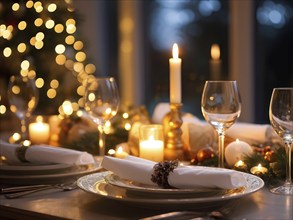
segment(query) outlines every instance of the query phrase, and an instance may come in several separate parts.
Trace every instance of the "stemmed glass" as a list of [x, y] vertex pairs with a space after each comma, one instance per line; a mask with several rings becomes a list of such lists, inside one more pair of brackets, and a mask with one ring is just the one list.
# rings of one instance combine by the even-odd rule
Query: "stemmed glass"
[[33, 111], [37, 105], [39, 97], [38, 89], [37, 88], [35, 84], [35, 80], [27, 77], [23, 77], [20, 75], [16, 75], [18, 76], [11, 76], [9, 82], [7, 95], [10, 106], [11, 111], [16, 114], [16, 116], [20, 119], [21, 123], [21, 141], [27, 140], [28, 136], [27, 121]]
[[89, 77], [86, 81], [84, 99], [85, 97], [85, 109], [89, 114], [94, 121], [94, 122], [98, 124], [99, 134], [99, 155], [104, 157], [105, 153], [105, 138], [104, 129], [105, 123], [114, 117], [117, 113], [119, 105], [119, 95], [117, 86], [114, 77], [100, 77], [102, 78]]
[[281, 186], [276, 187], [271, 189], [271, 192], [278, 194], [285, 195], [293, 195], [293, 185], [291, 177], [291, 155], [293, 143], [293, 88], [275, 88], [272, 93], [269, 110], [269, 114], [270, 122], [272, 126], [275, 131], [283, 140], [286, 146], [286, 159], [287, 157], [286, 166], [286, 178], [285, 183]]
[[201, 102], [201, 108], [204, 118], [209, 123], [214, 127], [218, 134], [218, 156], [219, 158], [218, 163], [218, 167], [224, 167], [224, 145], [225, 131], [231, 126], [232, 126], [239, 117], [241, 112], [241, 103], [240, 96], [237, 85], [237, 81], [206, 81], [203, 92]]

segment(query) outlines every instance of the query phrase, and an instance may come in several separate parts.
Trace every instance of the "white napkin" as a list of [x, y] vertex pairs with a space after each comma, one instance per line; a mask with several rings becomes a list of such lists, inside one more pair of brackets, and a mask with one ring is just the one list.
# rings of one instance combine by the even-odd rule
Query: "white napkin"
[[[195, 188], [213, 188], [230, 189], [239, 187], [246, 186], [246, 180], [242, 173], [237, 171], [222, 169], [208, 167], [192, 166], [180, 166], [170, 172], [168, 180], [169, 185], [178, 188], [190, 189]], [[121, 178], [127, 179], [144, 184], [157, 185], [151, 181], [151, 176], [153, 172], [153, 168], [156, 163], [154, 162], [139, 158], [138, 157], [128, 156], [124, 159], [117, 158], [105, 156], [102, 161], [101, 166], [106, 169], [113, 172]]]
[[[31, 163], [38, 164], [50, 164], [54, 163], [67, 164], [73, 164], [77, 165], [88, 164], [94, 163], [95, 161], [92, 155], [86, 152], [77, 151], [75, 150], [49, 146], [47, 145], [31, 145], [26, 151], [25, 155], [25, 159]], [[22, 162], [18, 158], [16, 151], [20, 146], [19, 144], [11, 144], [0, 140], [0, 155], [6, 158], [7, 162], [12, 163], [17, 163]]]

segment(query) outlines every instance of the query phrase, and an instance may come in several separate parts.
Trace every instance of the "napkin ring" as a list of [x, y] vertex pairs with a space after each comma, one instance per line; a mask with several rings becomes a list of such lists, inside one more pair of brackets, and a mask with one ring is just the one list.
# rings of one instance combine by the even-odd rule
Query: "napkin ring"
[[26, 162], [24, 163], [30, 162], [26, 160], [25, 156], [26, 152], [29, 147], [25, 146], [21, 146], [21, 147], [16, 148], [16, 155], [18, 159], [22, 162]]
[[171, 187], [168, 182], [168, 177], [171, 171], [172, 173], [174, 169], [178, 167], [179, 161], [177, 160], [173, 161], [165, 161], [155, 164], [153, 169], [154, 169], [153, 173], [151, 177], [151, 181], [155, 183], [159, 186], [165, 188], [171, 188]]

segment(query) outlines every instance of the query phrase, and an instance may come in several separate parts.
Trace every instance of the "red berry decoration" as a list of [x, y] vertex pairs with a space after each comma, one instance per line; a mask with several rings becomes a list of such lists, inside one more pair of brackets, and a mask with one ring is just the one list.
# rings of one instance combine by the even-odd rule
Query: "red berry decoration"
[[263, 148], [261, 153], [264, 155], [268, 152], [272, 151], [271, 146], [266, 146]]
[[206, 160], [207, 159], [213, 158], [215, 155], [214, 149], [212, 147], [208, 146], [205, 147], [199, 150], [197, 154], [197, 158], [198, 162], [202, 162]]

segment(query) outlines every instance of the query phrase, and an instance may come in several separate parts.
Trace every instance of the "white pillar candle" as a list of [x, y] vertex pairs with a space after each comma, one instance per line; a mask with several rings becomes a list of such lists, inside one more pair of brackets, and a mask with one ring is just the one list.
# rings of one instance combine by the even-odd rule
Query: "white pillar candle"
[[241, 160], [247, 155], [249, 155], [253, 153], [252, 147], [247, 143], [238, 139], [235, 139], [237, 140], [228, 144], [225, 150], [225, 157], [227, 164], [231, 167], [233, 167], [237, 161]]
[[211, 55], [210, 66], [210, 70], [211, 80], [220, 80], [221, 78], [221, 70], [222, 62], [220, 58], [220, 49], [218, 44], [212, 44], [211, 49]]
[[44, 144], [48, 143], [49, 139], [49, 134], [50, 136], [49, 129], [49, 124], [45, 123], [42, 121], [42, 117], [38, 116], [36, 122], [34, 123], [29, 124], [29, 131], [30, 141], [34, 144]]
[[179, 52], [178, 45], [175, 43], [173, 46], [172, 55], [173, 53], [173, 58], [171, 58], [169, 59], [170, 71], [170, 103], [181, 103], [181, 60], [179, 57]]
[[151, 160], [156, 162], [160, 162], [163, 161], [164, 157], [164, 142], [160, 140], [146, 140], [144, 141], [140, 141], [140, 157], [146, 159]]

